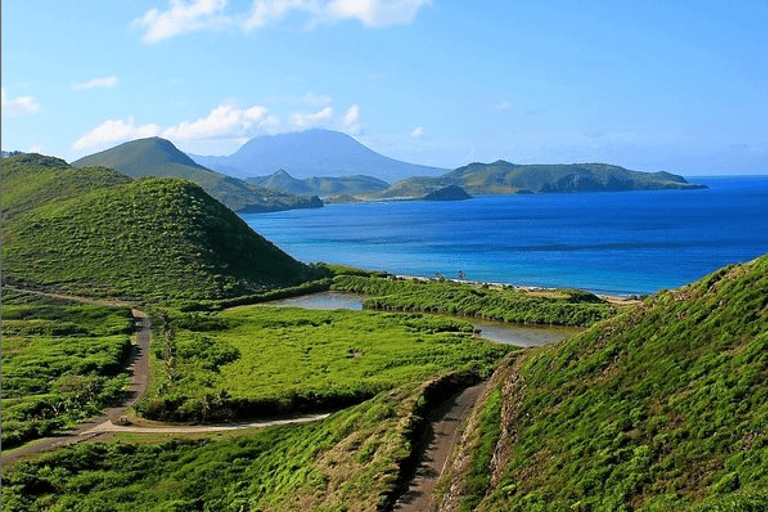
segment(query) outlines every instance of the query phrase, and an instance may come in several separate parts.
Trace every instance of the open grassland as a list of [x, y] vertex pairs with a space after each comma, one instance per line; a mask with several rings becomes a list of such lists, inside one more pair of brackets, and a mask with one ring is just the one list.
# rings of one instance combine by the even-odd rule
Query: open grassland
[[87, 305], [69, 306], [45, 305], [3, 305], [2, 310], [2, 448], [8, 449], [30, 440], [45, 436], [61, 428], [73, 426], [79, 421], [98, 412], [107, 404], [119, 397], [128, 380], [124, 368], [131, 346], [130, 333], [133, 327], [130, 309]]
[[[642, 510], [753, 511], [768, 509], [768, 287], [768, 256], [753, 262], [724, 269], [682, 289], [659, 292], [639, 306], [562, 343], [530, 351], [513, 364], [504, 366], [501, 387], [502, 407], [497, 406], [498, 395], [492, 394], [479, 410], [454, 467], [443, 510], [468, 510], [457, 496], [474, 496], [468, 503], [483, 511], [571, 510], [582, 511]], [[487, 481], [478, 480], [476, 469], [460, 461], [486, 461]], [[484, 438], [494, 442], [493, 463], [489, 463]]]
[[167, 311], [153, 321], [158, 331], [152, 353], [154, 370], [150, 392], [138, 410], [149, 418], [167, 420], [204, 421], [263, 416], [294, 411], [314, 411], [350, 405], [407, 382], [421, 382], [448, 370], [469, 370], [488, 376], [503, 355], [513, 349], [474, 338], [472, 326], [466, 322], [442, 317], [359, 311], [322, 311], [261, 306], [234, 308], [220, 313], [181, 313]]
[[414, 447], [414, 441], [431, 400], [442, 395], [432, 382], [426, 385], [410, 383], [380, 394], [373, 399], [334, 414], [322, 422], [297, 426], [272, 427], [264, 430], [193, 440], [178, 440], [147, 442], [88, 443], [64, 448], [2, 471], [3, 511], [125, 511], [148, 510], [180, 511], [185, 510], [236, 511], [376, 511], [393, 502]]
[[455, 282], [444, 280], [397, 279], [392, 276], [344, 274], [342, 269], [334, 279], [332, 290], [365, 293], [364, 308], [387, 310], [439, 312], [455, 315], [464, 315], [505, 322], [549, 325], [586, 326], [614, 315], [617, 311], [614, 306], [590, 293], [571, 289], [545, 290], [528, 290], [506, 286], [487, 285]]

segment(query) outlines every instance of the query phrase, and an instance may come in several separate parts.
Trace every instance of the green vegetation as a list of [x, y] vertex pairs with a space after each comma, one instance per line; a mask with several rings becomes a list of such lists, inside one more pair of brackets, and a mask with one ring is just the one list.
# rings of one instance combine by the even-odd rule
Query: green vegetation
[[659, 292], [644, 303], [569, 340], [529, 352], [502, 370], [511, 375], [505, 381], [499, 442], [495, 445], [492, 482], [476, 510], [488, 511], [569, 510], [613, 511], [702, 510], [764, 510], [768, 505], [768, 319], [768, 255], [750, 263], [726, 268], [679, 290]]
[[181, 178], [198, 184], [208, 193], [234, 211], [255, 212], [276, 211], [297, 208], [310, 208], [324, 206], [317, 197], [299, 196], [246, 183], [245, 181], [210, 170], [196, 163], [185, 154], [178, 150], [170, 141], [155, 137], [123, 143], [113, 148], [79, 159], [73, 163], [73, 167], [102, 166], [112, 168], [132, 177], [164, 177]]
[[374, 399], [336, 413], [324, 421], [310, 424], [276, 427], [239, 434], [220, 434], [198, 441], [176, 439], [159, 443], [88, 443], [60, 449], [30, 462], [22, 462], [2, 471], [3, 511], [58, 511], [213, 510], [323, 511], [377, 511], [391, 504], [393, 494], [402, 483], [403, 465], [412, 455], [414, 430], [422, 420], [423, 409], [436, 387], [432, 381], [428, 385], [411, 383], [377, 395]]
[[488, 376], [500, 359], [512, 347], [497, 345], [473, 338], [473, 327], [468, 323], [443, 317], [354, 311], [321, 311], [253, 306], [233, 309], [218, 313], [176, 313], [168, 311], [154, 320], [158, 333], [153, 354], [155, 371], [151, 390], [138, 409], [152, 419], [212, 421], [299, 411], [331, 409], [356, 403], [407, 382], [421, 382], [448, 370], [471, 370]]
[[58, 429], [69, 427], [98, 412], [106, 405], [119, 397], [128, 380], [124, 368], [131, 345], [132, 316], [129, 309], [98, 306], [2, 305], [2, 449], [11, 448], [29, 440], [45, 436]]
[[665, 172], [652, 173], [628, 170], [622, 167], [604, 164], [519, 165], [500, 160], [492, 163], [474, 163], [456, 169], [438, 177], [413, 177], [395, 184], [387, 190], [375, 194], [371, 194], [371, 198], [388, 198], [403, 197], [420, 198], [430, 193], [449, 186], [460, 187], [472, 196], [500, 194], [636, 190], [661, 189], [688, 189], [705, 188], [705, 186], [690, 184], [682, 177]]
[[[91, 296], [106, 296], [158, 301], [183, 301], [225, 298], [264, 292], [276, 288], [297, 284], [324, 276], [324, 271], [298, 263], [250, 229], [239, 217], [209, 196], [197, 185], [177, 179], [147, 178], [133, 181], [102, 169], [73, 169], [59, 160], [37, 155], [27, 155], [3, 160], [3, 208], [12, 213], [12, 217], [4, 220], [2, 228], [2, 257], [5, 282]], [[35, 183], [34, 189], [26, 186], [27, 181]]]
[[362, 293], [366, 294], [364, 308], [387, 310], [436, 312], [479, 317], [486, 319], [506, 322], [571, 326], [585, 326], [614, 315], [616, 311], [612, 305], [590, 293], [572, 289], [532, 291], [503, 286], [493, 286], [454, 282], [446, 280], [430, 280], [383, 278], [378, 276], [336, 275], [332, 286], [334, 290]]

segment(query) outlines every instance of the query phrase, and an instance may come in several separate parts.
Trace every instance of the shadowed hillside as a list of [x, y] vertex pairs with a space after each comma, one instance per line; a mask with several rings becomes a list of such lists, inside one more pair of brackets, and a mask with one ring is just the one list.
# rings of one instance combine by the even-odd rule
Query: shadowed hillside
[[252, 230], [236, 215], [196, 185], [179, 179], [149, 178], [134, 180], [102, 168], [74, 169], [58, 159], [36, 155], [8, 158], [3, 163], [3, 199], [2, 254], [4, 282], [81, 294], [161, 299], [230, 297], [299, 283], [313, 278], [317, 272], [291, 258]]
[[495, 376], [484, 403], [477, 408], [454, 463], [452, 479], [441, 510], [525, 511], [532, 510], [635, 510], [756, 511], [768, 508], [768, 301], [768, 255], [749, 263], [725, 268], [681, 289], [659, 292], [634, 309], [598, 325], [579, 336], [556, 345], [530, 351], [525, 356], [504, 366]]

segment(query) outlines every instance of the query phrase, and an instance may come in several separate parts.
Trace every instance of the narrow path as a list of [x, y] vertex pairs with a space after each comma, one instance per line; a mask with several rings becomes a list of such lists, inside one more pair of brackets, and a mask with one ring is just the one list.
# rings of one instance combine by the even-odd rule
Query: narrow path
[[443, 403], [432, 415], [432, 431], [428, 447], [422, 457], [414, 478], [411, 482], [406, 492], [396, 502], [393, 510], [403, 512], [433, 512], [437, 510], [437, 500], [435, 494], [435, 488], [444, 470], [458, 438], [460, 426], [469, 415], [475, 403], [487, 384], [482, 383], [475, 386], [470, 387], [452, 396]]

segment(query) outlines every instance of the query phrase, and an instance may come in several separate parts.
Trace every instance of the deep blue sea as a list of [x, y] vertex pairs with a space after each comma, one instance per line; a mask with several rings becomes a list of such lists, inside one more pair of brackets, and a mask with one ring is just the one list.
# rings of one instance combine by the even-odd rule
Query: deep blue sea
[[461, 271], [468, 280], [546, 287], [576, 287], [596, 292], [624, 295], [652, 293], [663, 288], [674, 288], [698, 279], [727, 264], [747, 261], [768, 252], [768, 176], [762, 177], [693, 178], [688, 181], [710, 186], [704, 190], [490, 196], [455, 202], [384, 202], [326, 206], [319, 209], [240, 215], [256, 231], [300, 261], [337, 263], [398, 274], [432, 277], [438, 274], [455, 279]]

